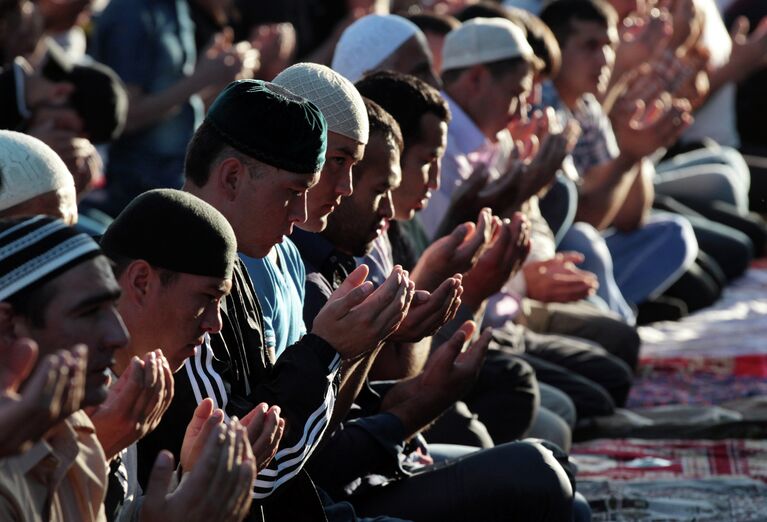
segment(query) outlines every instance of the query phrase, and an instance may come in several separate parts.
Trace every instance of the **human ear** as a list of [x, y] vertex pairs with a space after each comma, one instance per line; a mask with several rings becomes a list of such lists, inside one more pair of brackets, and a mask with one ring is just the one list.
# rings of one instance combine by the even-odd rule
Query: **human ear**
[[247, 174], [245, 166], [239, 159], [232, 157], [228, 157], [222, 161], [216, 166], [213, 174], [216, 178], [217, 185], [226, 200], [231, 202], [235, 200], [240, 188], [244, 174]]
[[120, 279], [121, 285], [123, 288], [123, 295], [131, 302], [139, 306], [145, 306], [150, 288], [153, 270], [151, 266], [144, 260], [138, 260], [131, 262]]

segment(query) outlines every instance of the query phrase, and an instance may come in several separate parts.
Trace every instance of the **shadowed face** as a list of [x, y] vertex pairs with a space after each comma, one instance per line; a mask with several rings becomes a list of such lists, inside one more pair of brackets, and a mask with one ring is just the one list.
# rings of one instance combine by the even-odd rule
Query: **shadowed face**
[[125, 346], [128, 341], [128, 334], [115, 305], [121, 291], [113, 275], [111, 266], [105, 257], [100, 256], [75, 266], [47, 283], [51, 289], [51, 295], [45, 312], [42, 326], [34, 326], [22, 318], [17, 318], [19, 335], [30, 337], [38, 343], [41, 357], [59, 350], [71, 350], [77, 343], [88, 345], [88, 358], [85, 395], [82, 406], [95, 405], [105, 401], [109, 379], [108, 371], [113, 364], [115, 351]]
[[405, 221], [412, 219], [417, 211], [421, 210], [427, 206], [433, 190], [438, 190], [440, 185], [440, 177], [441, 159], [445, 150], [447, 138], [447, 124], [434, 114], [428, 113], [421, 118], [420, 126], [419, 141], [410, 145], [405, 152], [402, 161], [402, 183], [393, 193], [395, 212], [395, 219]]
[[399, 185], [401, 180], [400, 153], [398, 146], [379, 132], [371, 135], [363, 160], [355, 170], [354, 177], [355, 188], [352, 195], [342, 200], [341, 204], [329, 217], [328, 226], [323, 234], [340, 250], [350, 255], [361, 256], [368, 252], [373, 242], [384, 230], [388, 221], [394, 216], [392, 193]]
[[365, 149], [364, 145], [350, 138], [334, 132], [328, 132], [328, 144], [325, 162], [318, 183], [307, 193], [307, 221], [296, 226], [311, 232], [321, 232], [327, 225], [328, 216], [339, 206], [342, 198], [351, 195], [353, 190], [352, 181], [352, 170], [362, 159]]

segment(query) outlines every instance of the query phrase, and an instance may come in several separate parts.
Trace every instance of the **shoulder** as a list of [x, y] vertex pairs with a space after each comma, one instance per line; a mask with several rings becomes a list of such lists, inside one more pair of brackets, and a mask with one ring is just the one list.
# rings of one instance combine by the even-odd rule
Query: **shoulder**
[[304, 276], [306, 272], [304, 262], [298, 249], [294, 242], [289, 237], [284, 237], [283, 242], [278, 244], [278, 248], [283, 259], [285, 261], [287, 270], [292, 274], [300, 274]]

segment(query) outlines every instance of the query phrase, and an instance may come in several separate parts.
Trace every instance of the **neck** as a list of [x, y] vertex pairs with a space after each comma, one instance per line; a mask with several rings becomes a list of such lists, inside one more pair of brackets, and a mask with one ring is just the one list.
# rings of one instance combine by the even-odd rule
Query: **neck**
[[567, 85], [561, 80], [562, 76], [561, 73], [558, 78], [553, 81], [554, 85], [557, 90], [557, 94], [566, 107], [572, 110], [576, 106], [577, 102], [583, 93], [577, 93], [572, 90], [567, 88]]
[[482, 126], [477, 120], [472, 109], [472, 103], [473, 99], [470, 95], [466, 94], [464, 90], [457, 88], [453, 85], [445, 87], [445, 91], [458, 106], [469, 118], [472, 122], [480, 131], [484, 136], [492, 142], [496, 142], [498, 133], [490, 131]]

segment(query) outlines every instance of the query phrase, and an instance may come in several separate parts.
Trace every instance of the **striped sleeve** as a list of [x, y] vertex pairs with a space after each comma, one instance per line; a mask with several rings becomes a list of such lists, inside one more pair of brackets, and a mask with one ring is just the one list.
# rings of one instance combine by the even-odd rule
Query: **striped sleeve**
[[[340, 355], [318, 336], [310, 334], [284, 352], [264, 382], [257, 383], [246, 402], [252, 407], [262, 402], [281, 407], [281, 415], [286, 421], [286, 429], [278, 451], [267, 468], [260, 470], [254, 484], [253, 497], [257, 500], [264, 500], [279, 487], [298, 474], [319, 443], [329, 423], [335, 402], [335, 381], [341, 362]], [[242, 404], [242, 400], [233, 400], [229, 393], [230, 388], [213, 366], [214, 353], [207, 335], [205, 343], [196, 350], [195, 356], [187, 360], [183, 370], [188, 377], [197, 403], [208, 397], [212, 399], [216, 407], [225, 410], [227, 421], [230, 415], [244, 416], [248, 411], [237, 411], [232, 403]]]

